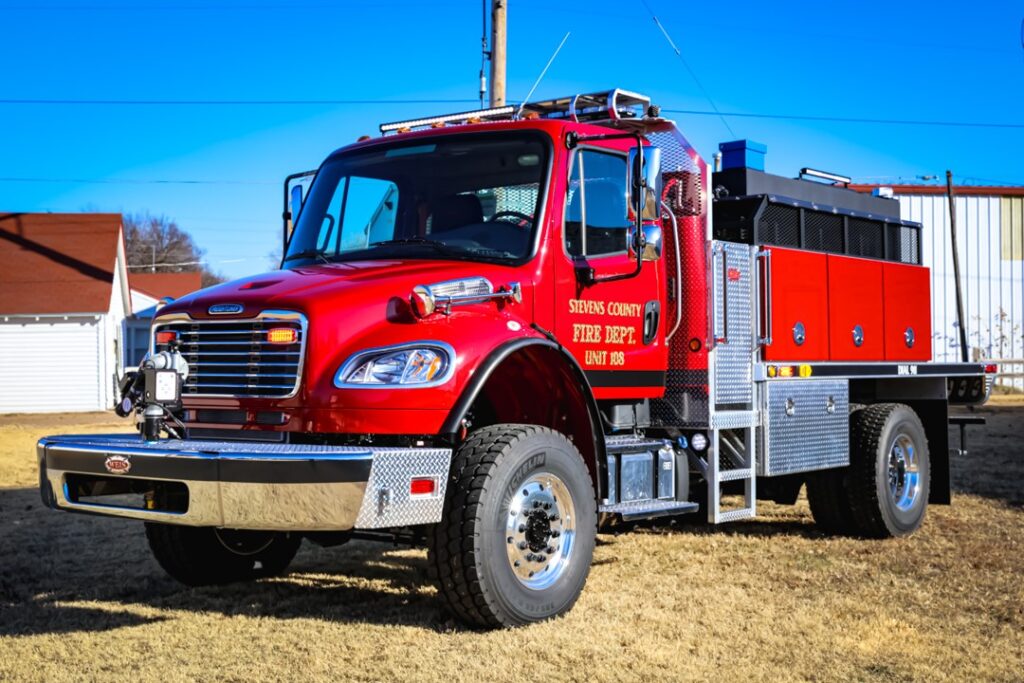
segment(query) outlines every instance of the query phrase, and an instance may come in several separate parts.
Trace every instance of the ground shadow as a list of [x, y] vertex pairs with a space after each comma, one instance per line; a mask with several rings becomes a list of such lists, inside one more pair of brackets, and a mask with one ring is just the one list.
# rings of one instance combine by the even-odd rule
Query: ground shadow
[[[442, 608], [421, 553], [380, 543], [356, 542], [333, 548], [321, 548], [306, 541], [286, 576], [223, 586], [188, 588], [169, 578], [151, 557], [140, 522], [58, 512], [42, 507], [35, 489], [0, 489], [0, 635], [15, 635], [101, 631], [160, 620], [134, 614], [130, 608], [147, 606], [161, 609], [218, 612], [228, 615], [252, 615], [285, 619], [304, 618], [414, 626], [439, 632], [462, 628]], [[115, 604], [111, 607], [76, 604], [91, 601]]]
[[[966, 456], [951, 455], [951, 479], [954, 493], [970, 494], [996, 500], [1012, 507], [1024, 507], [1024, 431], [1021, 427], [1021, 422], [1024, 417], [1024, 405], [986, 405], [970, 411], [970, 415], [984, 417], [987, 421], [986, 425], [970, 426], [967, 433], [968, 452]], [[949, 444], [951, 448], [959, 448], [959, 429], [949, 429]]]

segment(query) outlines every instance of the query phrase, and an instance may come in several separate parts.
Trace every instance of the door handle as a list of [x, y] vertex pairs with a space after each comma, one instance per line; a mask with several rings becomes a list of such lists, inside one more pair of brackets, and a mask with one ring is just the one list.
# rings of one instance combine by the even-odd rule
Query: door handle
[[644, 311], [642, 335], [643, 346], [649, 345], [656, 339], [660, 318], [660, 304], [657, 300], [647, 301], [644, 307]]

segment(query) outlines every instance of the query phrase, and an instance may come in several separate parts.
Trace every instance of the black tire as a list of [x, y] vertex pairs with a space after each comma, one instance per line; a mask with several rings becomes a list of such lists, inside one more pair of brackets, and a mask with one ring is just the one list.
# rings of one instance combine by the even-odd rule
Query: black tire
[[809, 473], [806, 483], [807, 496], [812, 515], [818, 527], [831, 534], [846, 535], [854, 532], [853, 520], [845, 485], [845, 479], [848, 467]]
[[[471, 434], [454, 455], [441, 522], [433, 527], [429, 541], [429, 565], [437, 579], [441, 595], [454, 615], [471, 626], [487, 628], [511, 627], [543, 620], [568, 612], [578, 599], [588, 576], [596, 537], [596, 500], [590, 474], [578, 450], [565, 436], [544, 427], [504, 424], [482, 428]], [[535, 557], [527, 566], [512, 557], [521, 552]], [[535, 506], [545, 494], [554, 502]], [[553, 492], [566, 492], [560, 503]], [[526, 538], [530, 539], [529, 548], [519, 548]], [[525, 533], [513, 543], [515, 532]]]
[[156, 560], [169, 575], [185, 585], [193, 586], [210, 585], [252, 580], [257, 577], [276, 575], [284, 572], [294, 557], [301, 543], [301, 536], [281, 532], [243, 531], [173, 525], [147, 522], [145, 526], [147, 539]]
[[851, 416], [851, 461], [845, 481], [853, 532], [863, 536], [878, 538], [907, 536], [920, 527], [925, 517], [930, 489], [930, 463], [927, 439], [921, 421], [911, 408], [903, 404], [888, 403], [868, 406]]

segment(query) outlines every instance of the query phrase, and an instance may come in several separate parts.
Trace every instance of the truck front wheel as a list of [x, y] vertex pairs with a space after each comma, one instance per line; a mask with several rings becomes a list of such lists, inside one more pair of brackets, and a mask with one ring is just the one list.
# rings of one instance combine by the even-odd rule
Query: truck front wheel
[[156, 560], [168, 574], [183, 584], [195, 586], [245, 581], [262, 576], [270, 576], [283, 573], [296, 554], [301, 542], [301, 536], [280, 532], [249, 531], [182, 526], [147, 522], [145, 526], [147, 539]]
[[431, 569], [437, 573], [439, 591], [455, 615], [471, 625], [488, 628], [516, 626], [546, 619], [568, 612], [579, 596], [588, 577], [596, 536], [596, 501], [590, 474], [577, 448], [564, 435], [538, 426], [505, 424], [482, 428], [465, 441], [454, 455], [442, 521], [434, 526], [429, 551]]

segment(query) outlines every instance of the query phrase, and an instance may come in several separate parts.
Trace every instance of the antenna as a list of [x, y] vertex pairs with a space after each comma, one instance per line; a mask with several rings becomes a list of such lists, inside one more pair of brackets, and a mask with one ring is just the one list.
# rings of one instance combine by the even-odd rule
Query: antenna
[[523, 108], [530, 99], [549, 69], [570, 35], [570, 32], [567, 32], [553, 54], [552, 54], [544, 68], [534, 83], [527, 95], [516, 110], [515, 118], [519, 118], [522, 112]]
[[481, 110], [484, 106], [484, 101], [487, 90], [487, 81], [485, 71], [487, 63], [491, 56], [488, 46], [487, 37], [487, 0], [481, 0], [482, 8], [482, 25], [481, 46], [482, 50], [480, 71], [479, 72], [479, 96]]

